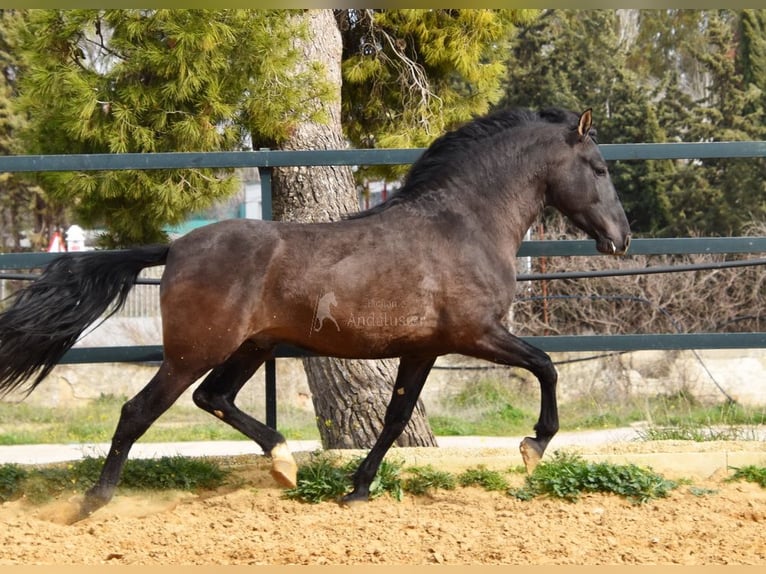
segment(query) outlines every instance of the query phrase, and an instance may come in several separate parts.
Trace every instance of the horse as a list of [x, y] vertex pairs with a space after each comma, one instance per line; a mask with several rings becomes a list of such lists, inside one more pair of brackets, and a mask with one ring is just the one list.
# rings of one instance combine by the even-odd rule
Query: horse
[[[446, 354], [460, 354], [531, 371], [539, 381], [541, 400], [534, 436], [524, 437], [519, 448], [528, 471], [536, 466], [559, 427], [556, 393], [557, 372], [548, 354], [512, 334], [505, 321], [514, 296], [517, 252], [525, 233], [546, 206], [555, 207], [594, 240], [598, 251], [612, 256], [627, 253], [631, 229], [595, 138], [591, 108], [580, 113], [558, 108], [504, 109], [474, 119], [438, 137], [411, 166], [400, 190], [381, 204], [334, 222], [304, 223], [233, 219], [206, 225], [167, 244], [141, 246], [123, 250], [63, 254], [51, 262], [36, 280], [17, 292], [0, 316], [0, 392], [36, 388], [90, 324], [119, 310], [143, 268], [165, 265], [160, 283], [163, 359], [156, 373], [142, 390], [124, 404], [99, 477], [83, 495], [72, 521], [84, 518], [111, 500], [132, 445], [188, 387], [204, 376], [192, 395], [195, 404], [254, 440], [271, 460], [271, 474], [282, 487], [296, 487], [297, 466], [282, 434], [240, 410], [233, 401], [243, 386], [281, 343], [320, 355], [358, 359], [399, 358], [398, 370], [381, 432], [353, 476], [353, 489], [340, 500], [346, 504], [365, 501], [382, 459], [406, 425], [436, 358]], [[376, 320], [369, 301], [385, 301], [387, 317]], [[316, 321], [329, 318], [336, 324], [315, 332]]]

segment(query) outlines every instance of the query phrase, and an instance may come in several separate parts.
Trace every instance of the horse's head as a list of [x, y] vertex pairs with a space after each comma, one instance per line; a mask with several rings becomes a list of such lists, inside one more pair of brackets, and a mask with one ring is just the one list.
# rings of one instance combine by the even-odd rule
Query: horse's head
[[608, 172], [607, 166], [593, 138], [591, 109], [580, 114], [577, 128], [568, 133], [563, 146], [556, 146], [551, 150], [555, 155], [551, 160], [546, 192], [546, 204], [553, 206], [596, 241], [599, 252], [614, 255], [621, 255], [627, 252], [630, 241], [630, 231], [629, 224]]

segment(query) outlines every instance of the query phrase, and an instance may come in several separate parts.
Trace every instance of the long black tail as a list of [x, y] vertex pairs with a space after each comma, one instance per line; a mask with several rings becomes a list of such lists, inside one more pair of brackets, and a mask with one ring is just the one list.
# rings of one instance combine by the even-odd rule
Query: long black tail
[[142, 269], [164, 264], [169, 248], [166, 244], [121, 251], [65, 254], [50, 263], [39, 278], [12, 296], [12, 303], [0, 316], [0, 396], [20, 387], [33, 377], [28, 386], [29, 393], [41, 382], [74, 344], [86, 328], [100, 318], [108, 317], [120, 309]]

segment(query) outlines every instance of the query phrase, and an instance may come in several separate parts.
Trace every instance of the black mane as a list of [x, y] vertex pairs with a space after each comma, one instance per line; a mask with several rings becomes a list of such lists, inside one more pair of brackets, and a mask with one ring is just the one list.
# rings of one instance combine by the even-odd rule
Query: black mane
[[540, 111], [522, 108], [500, 110], [477, 118], [456, 129], [445, 133], [435, 140], [412, 166], [405, 179], [402, 187], [385, 201], [369, 209], [348, 215], [346, 219], [356, 219], [379, 213], [393, 206], [410, 200], [424, 191], [430, 190], [444, 182], [449, 178], [455, 165], [463, 158], [472, 146], [508, 129], [539, 122], [570, 125], [572, 129], [576, 129], [579, 115], [571, 111], [558, 108], [547, 108]]

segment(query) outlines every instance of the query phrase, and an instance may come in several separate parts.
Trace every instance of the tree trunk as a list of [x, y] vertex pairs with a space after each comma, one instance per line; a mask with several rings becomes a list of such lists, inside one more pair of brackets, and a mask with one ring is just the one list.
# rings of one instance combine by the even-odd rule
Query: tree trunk
[[[324, 357], [304, 358], [304, 366], [312, 395], [323, 448], [371, 448], [381, 429], [386, 407], [391, 397], [396, 373], [397, 360], [369, 361], [343, 360]], [[275, 168], [273, 175], [273, 217], [277, 220], [309, 222], [338, 220], [342, 215], [359, 210], [353, 174], [349, 166]], [[303, 63], [322, 62], [328, 78], [337, 87], [336, 100], [332, 102], [317, 102], [316, 106], [322, 106], [329, 119], [327, 123], [306, 122], [299, 124], [281, 148], [287, 150], [312, 149], [338, 149], [346, 147], [340, 119], [340, 102], [342, 43], [332, 10], [309, 10], [302, 13], [310, 29], [307, 41], [296, 40], [305, 55]], [[423, 406], [419, 401], [410, 423], [397, 441], [398, 446], [436, 446], [435, 439], [428, 424]]]

